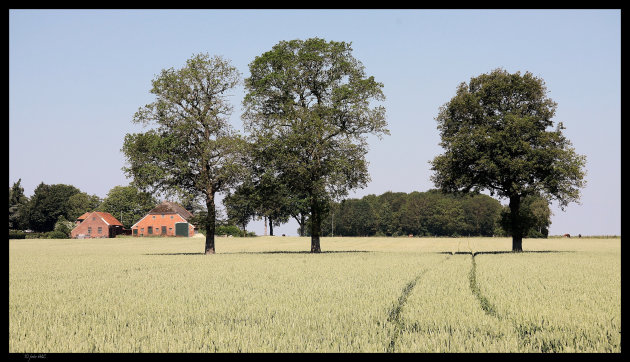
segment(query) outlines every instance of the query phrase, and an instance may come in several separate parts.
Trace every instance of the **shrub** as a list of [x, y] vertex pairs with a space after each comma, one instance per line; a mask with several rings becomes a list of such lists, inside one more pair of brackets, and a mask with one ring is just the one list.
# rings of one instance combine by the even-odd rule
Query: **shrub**
[[33, 232], [26, 234], [26, 239], [44, 239], [48, 237], [49, 232]]
[[215, 231], [215, 235], [232, 235], [230, 236], [237, 237], [242, 236], [242, 232], [237, 226], [233, 225], [220, 225], [216, 227]]
[[9, 239], [24, 239], [26, 238], [26, 234], [24, 232], [17, 230], [9, 230]]
[[[73, 223], [65, 219], [66, 218], [62, 215], [61, 215], [58, 220], [56, 224], [55, 223], [54, 231], [63, 233], [64, 237], [62, 238], [68, 238], [70, 235], [71, 231], [73, 228]], [[57, 238], [59, 237], [54, 237]]]
[[64, 232], [56, 230], [49, 232], [47, 238], [50, 239], [66, 239], [67, 237], [67, 236]]

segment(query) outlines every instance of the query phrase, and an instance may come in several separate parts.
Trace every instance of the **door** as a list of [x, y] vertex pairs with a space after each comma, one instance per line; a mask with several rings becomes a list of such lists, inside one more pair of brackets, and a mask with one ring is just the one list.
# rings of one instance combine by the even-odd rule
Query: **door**
[[188, 226], [189, 224], [185, 222], [181, 222], [179, 223], [175, 223], [175, 236], [181, 236], [188, 237], [188, 231], [189, 227]]
[[161, 233], [162, 235], [166, 235], [166, 226], [161, 226]]

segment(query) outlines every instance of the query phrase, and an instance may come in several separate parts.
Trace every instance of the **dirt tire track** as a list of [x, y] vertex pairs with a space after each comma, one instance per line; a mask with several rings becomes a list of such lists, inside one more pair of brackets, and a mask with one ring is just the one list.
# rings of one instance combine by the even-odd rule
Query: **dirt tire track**
[[[476, 279], [476, 269], [475, 252], [471, 252], [472, 260], [472, 266], [469, 274], [470, 288], [473, 294], [478, 300], [484, 312], [488, 315], [498, 319], [500, 321], [505, 320], [511, 322], [513, 328], [518, 336], [518, 343], [523, 348], [527, 348], [530, 344], [530, 339], [535, 332], [545, 330], [544, 327], [534, 324], [529, 324], [523, 325], [512, 319], [505, 317], [498, 313], [497, 307], [490, 302], [481, 292]], [[552, 345], [543, 344], [540, 352], [562, 352], [562, 348], [557, 349]]]
[[[387, 321], [394, 324], [394, 334], [387, 347], [387, 353], [395, 352], [395, 345], [399, 335], [404, 327], [404, 323], [401, 317], [402, 310], [409, 296], [419, 280], [431, 268], [427, 268], [423, 270], [410, 281], [406, 284], [401, 293], [396, 304], [389, 312]], [[436, 266], [451, 258], [448, 256], [436, 264]]]
[[482, 294], [476, 279], [476, 268], [475, 253], [471, 251], [472, 260], [472, 264], [471, 269], [469, 273], [469, 285], [472, 293], [480, 303], [481, 307], [486, 314], [501, 320], [503, 319], [501, 315], [498, 312], [496, 307]]

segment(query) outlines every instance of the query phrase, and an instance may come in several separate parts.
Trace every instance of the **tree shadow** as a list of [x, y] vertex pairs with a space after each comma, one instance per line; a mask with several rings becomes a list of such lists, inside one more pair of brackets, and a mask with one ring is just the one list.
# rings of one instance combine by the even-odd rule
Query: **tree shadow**
[[[346, 253], [350, 254], [355, 253], [369, 253], [373, 251], [351, 250], [333, 250], [331, 251], [322, 251], [319, 253], [313, 253], [309, 251], [270, 251], [248, 252], [244, 251], [240, 252], [229, 252], [215, 253], [218, 254], [224, 255], [233, 254], [252, 254], [256, 255], [267, 254], [327, 254], [342, 254]], [[142, 255], [159, 256], [176, 256], [185, 255], [189, 256], [194, 255], [205, 255], [205, 252], [190, 252], [188, 253], [154, 253], [144, 254]]]
[[508, 254], [517, 254], [540, 253], [575, 253], [576, 251], [551, 250], [532, 250], [530, 251], [522, 251], [518, 252], [510, 251], [475, 251], [477, 252], [465, 251], [451, 252], [445, 251], [441, 252], [437, 252], [438, 254], [457, 255], [472, 255], [470, 254], [478, 255], [482, 255], [487, 254], [485, 255]]
[[188, 253], [152, 253], [144, 254], [142, 255], [149, 256], [170, 256], [189, 255], [187, 256], [194, 255], [205, 255], [205, 253], [201, 252], [192, 252]]
[[248, 252], [228, 252], [224, 254], [316, 254], [314, 255], [321, 254], [342, 254], [346, 253], [350, 254], [355, 253], [369, 253], [372, 251], [360, 250], [334, 250], [322, 251], [318, 253], [314, 253], [306, 250], [304, 251], [270, 251]]
[[[372, 253], [378, 253], [381, 251], [355, 250], [336, 250], [322, 251], [319, 253], [314, 253], [304, 250], [306, 251], [252, 251], [228, 252], [216, 253], [221, 255], [246, 254], [260, 255], [271, 254], [338, 254]], [[511, 254], [545, 253], [575, 253], [575, 251], [549, 250], [534, 250], [530, 251], [523, 251], [519, 252], [507, 251], [481, 251], [475, 252], [465, 251], [449, 252], [447, 251], [435, 252], [436, 254], [453, 255], [482, 255]], [[154, 253], [142, 254], [149, 256], [188, 256], [205, 255], [205, 252], [182, 252], [180, 253]]]

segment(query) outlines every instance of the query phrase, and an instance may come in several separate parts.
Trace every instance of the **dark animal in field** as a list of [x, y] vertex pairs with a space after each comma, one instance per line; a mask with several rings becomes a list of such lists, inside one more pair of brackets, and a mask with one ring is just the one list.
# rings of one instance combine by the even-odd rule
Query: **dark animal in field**
[[568, 234], [564, 234], [563, 237], [571, 238], [569, 237], [571, 237], [570, 234], [566, 233]]

